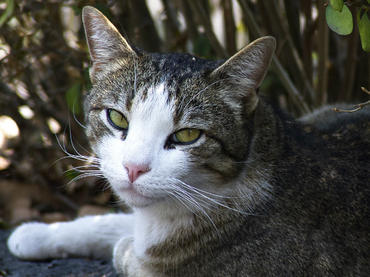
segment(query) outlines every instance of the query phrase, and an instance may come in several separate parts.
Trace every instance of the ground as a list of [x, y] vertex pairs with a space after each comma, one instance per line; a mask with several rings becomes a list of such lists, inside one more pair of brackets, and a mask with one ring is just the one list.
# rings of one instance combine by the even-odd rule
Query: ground
[[52, 260], [41, 262], [31, 262], [19, 260], [10, 254], [6, 245], [6, 241], [11, 231], [0, 229], [0, 276], [3, 277], [55, 277], [118, 277], [115, 273], [111, 262], [95, 260], [79, 259], [72, 259]]

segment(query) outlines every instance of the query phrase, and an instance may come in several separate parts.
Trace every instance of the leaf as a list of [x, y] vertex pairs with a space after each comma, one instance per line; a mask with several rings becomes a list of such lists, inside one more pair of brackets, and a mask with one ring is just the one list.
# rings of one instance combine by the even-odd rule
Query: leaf
[[330, 5], [329, 4], [326, 8], [326, 20], [328, 25], [331, 30], [339, 34], [340, 35], [347, 35], [351, 33], [353, 29], [353, 20], [352, 15], [350, 11], [346, 5], [343, 5], [343, 8], [341, 12], [340, 12], [336, 10]]
[[330, 0], [330, 5], [337, 11], [341, 12], [343, 8], [344, 3], [343, 0]]
[[5, 11], [0, 17], [0, 27], [9, 19], [12, 14], [14, 10], [14, 0], [7, 0], [7, 5]]
[[79, 115], [81, 111], [80, 98], [81, 85], [80, 81], [76, 81], [67, 91], [66, 94], [66, 99], [69, 110], [73, 113], [77, 115], [78, 113]]
[[[365, 51], [370, 52], [370, 21], [366, 11], [364, 12], [360, 19], [358, 21], [359, 32], [361, 41], [362, 49]], [[358, 13], [359, 18], [360, 17], [360, 13]]]

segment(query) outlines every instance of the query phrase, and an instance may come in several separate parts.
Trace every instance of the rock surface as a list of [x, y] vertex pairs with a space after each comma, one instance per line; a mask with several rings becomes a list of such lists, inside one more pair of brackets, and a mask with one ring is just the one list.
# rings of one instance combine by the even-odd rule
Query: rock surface
[[66, 276], [71, 277], [118, 277], [115, 273], [111, 262], [97, 260], [79, 259], [71, 259], [53, 260], [38, 262], [21, 261], [10, 254], [7, 248], [6, 243], [7, 239], [10, 234], [10, 231], [0, 229], [0, 277], [4, 276], [9, 277], [62, 277]]

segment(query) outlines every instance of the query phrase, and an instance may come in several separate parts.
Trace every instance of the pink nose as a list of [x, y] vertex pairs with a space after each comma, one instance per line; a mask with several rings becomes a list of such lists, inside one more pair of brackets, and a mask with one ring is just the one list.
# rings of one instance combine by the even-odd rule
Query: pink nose
[[128, 173], [128, 176], [131, 183], [133, 183], [137, 178], [143, 174], [144, 174], [150, 170], [149, 166], [145, 164], [144, 165], [130, 164], [126, 164], [125, 167]]

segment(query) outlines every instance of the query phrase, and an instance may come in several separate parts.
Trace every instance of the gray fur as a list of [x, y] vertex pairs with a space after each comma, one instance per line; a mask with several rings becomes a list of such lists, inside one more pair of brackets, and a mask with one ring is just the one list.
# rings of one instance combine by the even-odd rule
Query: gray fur
[[[116, 30], [102, 20], [100, 14], [92, 8], [84, 8], [85, 27], [94, 64], [92, 74], [94, 85], [86, 97], [85, 106], [88, 136], [94, 149], [108, 131], [97, 115], [103, 109], [112, 108], [129, 113], [133, 98], [145, 99], [148, 88], [165, 81], [170, 98], [175, 100], [176, 109], [174, 119], [175, 125], [183, 121], [190, 122], [205, 133], [205, 142], [199, 146], [183, 148], [191, 155], [191, 169], [214, 182], [214, 187], [228, 195], [236, 196], [231, 200], [223, 199], [233, 210], [221, 206], [209, 212], [212, 222], [203, 220], [194, 215], [194, 224], [183, 228], [159, 244], [147, 251], [152, 260], [142, 265], [155, 275], [176, 276], [370, 276], [369, 197], [370, 111], [364, 112], [359, 116], [350, 114], [341, 116], [324, 128], [304, 122], [300, 123], [290, 118], [257, 97], [255, 90], [263, 79], [276, 44], [272, 38], [262, 38], [226, 61], [208, 61], [184, 54], [151, 54], [132, 49]], [[96, 57], [97, 49], [92, 36], [97, 29], [106, 29], [107, 39], [114, 42], [114, 51], [105, 50], [102, 62]], [[99, 25], [86, 24], [90, 18], [95, 18]], [[242, 188], [244, 194], [238, 195], [238, 188]]]

